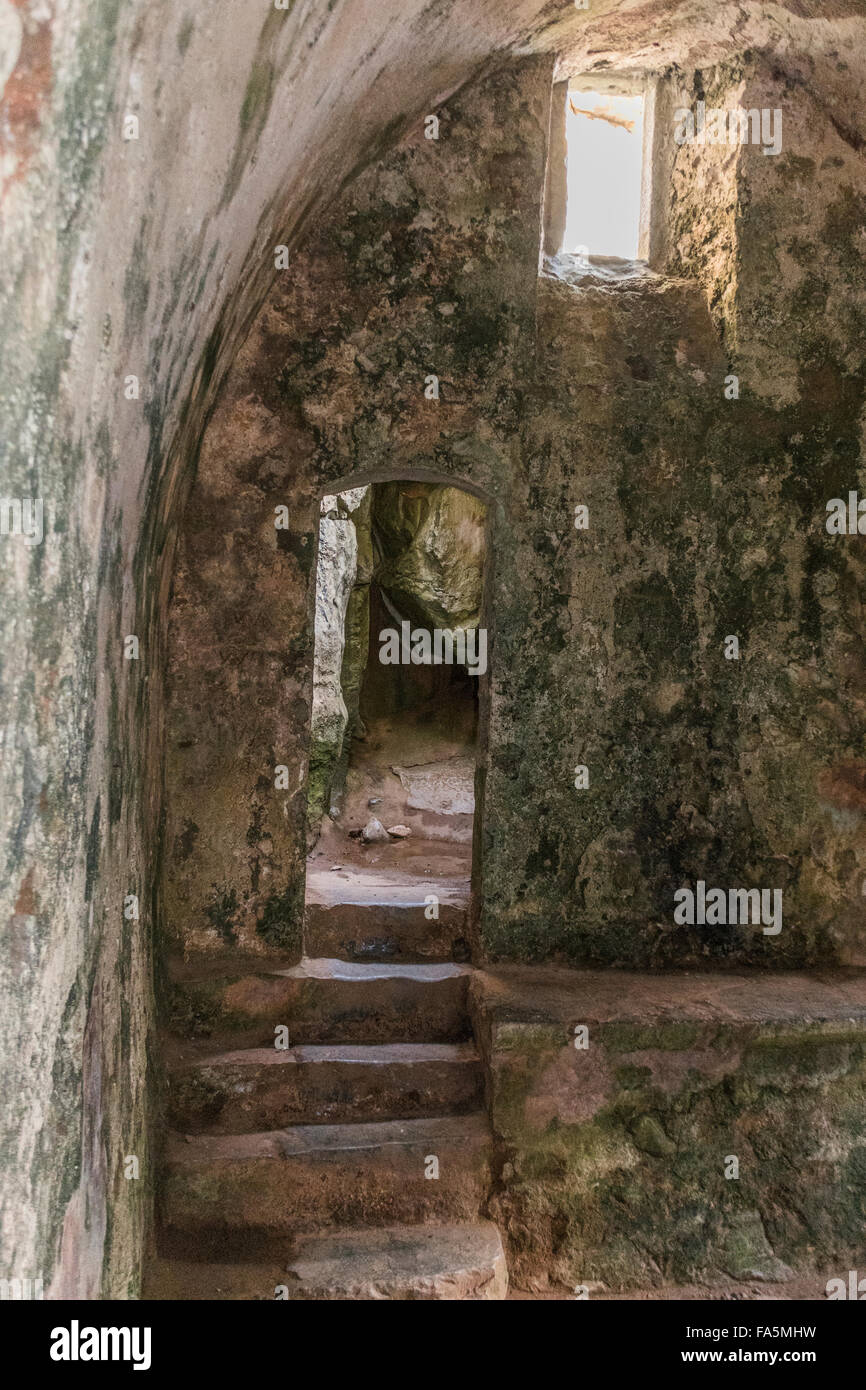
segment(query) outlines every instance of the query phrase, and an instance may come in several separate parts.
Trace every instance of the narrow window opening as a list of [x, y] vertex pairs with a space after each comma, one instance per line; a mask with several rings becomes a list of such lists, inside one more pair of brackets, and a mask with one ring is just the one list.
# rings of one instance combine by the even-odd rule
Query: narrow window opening
[[644, 129], [644, 96], [642, 91], [593, 90], [589, 78], [569, 83], [565, 93], [566, 212], [561, 251], [583, 257], [615, 257], [630, 261], [638, 259], [640, 240]]

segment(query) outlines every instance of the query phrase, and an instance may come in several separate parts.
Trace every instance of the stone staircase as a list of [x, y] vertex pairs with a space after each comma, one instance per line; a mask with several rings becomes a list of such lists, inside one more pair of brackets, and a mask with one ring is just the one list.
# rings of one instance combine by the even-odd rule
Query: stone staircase
[[[356, 959], [314, 958], [280, 970], [249, 962], [230, 976], [220, 964], [175, 966], [173, 1033], [167, 1044], [170, 1133], [165, 1144], [159, 1206], [159, 1252], [145, 1286], [145, 1297], [179, 1299], [503, 1299], [507, 1289], [506, 1266], [498, 1229], [482, 1218], [491, 1182], [491, 1141], [483, 1100], [483, 1075], [466, 1008], [470, 967], [446, 960], [417, 960], [418, 907], [401, 905], [407, 930], [401, 931], [401, 912], [391, 905], [384, 923], [373, 904], [357, 906], [344, 951], [350, 958], [360, 942], [386, 941], [393, 959], [360, 964]], [[340, 949], [333, 921], [325, 934], [308, 923], [308, 943], [323, 934]], [[274, 1047], [275, 1029], [288, 1027], [290, 1048]]]

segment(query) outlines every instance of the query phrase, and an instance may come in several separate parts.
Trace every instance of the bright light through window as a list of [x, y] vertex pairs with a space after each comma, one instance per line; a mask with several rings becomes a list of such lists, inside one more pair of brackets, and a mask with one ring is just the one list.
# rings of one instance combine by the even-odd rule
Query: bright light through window
[[567, 189], [566, 225], [562, 251], [619, 257], [632, 260], [637, 258], [640, 214], [643, 130], [643, 96], [572, 91], [566, 97]]

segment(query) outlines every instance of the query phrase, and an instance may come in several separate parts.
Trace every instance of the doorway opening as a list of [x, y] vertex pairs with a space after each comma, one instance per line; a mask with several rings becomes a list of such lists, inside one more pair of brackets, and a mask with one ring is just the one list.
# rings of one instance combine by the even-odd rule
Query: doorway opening
[[[482, 611], [487, 540], [487, 507], [475, 494], [443, 481], [379, 481], [322, 498], [316, 583], [314, 679], [308, 788], [307, 919], [342, 909], [348, 927], [351, 907], [379, 907], [384, 911], [427, 907], [429, 951], [416, 936], [412, 949], [417, 960], [434, 956], [439, 923], [449, 912], [466, 918], [471, 888], [477, 751], [488, 662], [487, 632]], [[376, 956], [399, 954], [399, 943], [385, 931], [367, 944]], [[462, 939], [448, 951], [451, 959], [468, 955], [468, 943]], [[354, 958], [367, 958], [360, 946]]]

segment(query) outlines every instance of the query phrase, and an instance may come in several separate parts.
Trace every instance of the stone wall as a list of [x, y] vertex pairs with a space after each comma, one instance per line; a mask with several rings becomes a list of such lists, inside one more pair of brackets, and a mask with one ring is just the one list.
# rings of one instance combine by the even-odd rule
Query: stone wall
[[[500, 911], [487, 896], [488, 944], [495, 953], [518, 957], [528, 948], [585, 962], [647, 965], [754, 960], [772, 967], [835, 959], [861, 964], [864, 950], [863, 647], [857, 632], [865, 574], [856, 539], [826, 535], [826, 502], [860, 483], [861, 354], [864, 285], [857, 209], [866, 189], [850, 136], [828, 112], [829, 93], [811, 92], [755, 59], [700, 73], [691, 85], [664, 82], [654, 146], [671, 171], [667, 210], [667, 273], [687, 273], [691, 282], [647, 278], [607, 284], [553, 265], [539, 297], [538, 389], [525, 432], [525, 450], [543, 481], [530, 507], [559, 523], [575, 501], [590, 505], [590, 530], [555, 546], [546, 618], [559, 629], [549, 688], [569, 694], [526, 722], [534, 746], [503, 808], [540, 804], [531, 782], [550, 788], [543, 819], [547, 883], [495, 881]], [[677, 927], [672, 916], [674, 890], [700, 880], [726, 887], [762, 885], [783, 890], [784, 926], [777, 936], [731, 926]], [[674, 145], [674, 112], [700, 100], [713, 107], [782, 111], [782, 153], [766, 156], [760, 146]], [[574, 797], [562, 776], [564, 749], [590, 770], [590, 789]], [[524, 660], [519, 699], [532, 702], [539, 675]], [[729, 636], [739, 640], [739, 660], [724, 657]]]
[[785, 975], [772, 984], [762, 975], [656, 975], [510, 967], [476, 975], [473, 985], [475, 1028], [488, 1068], [490, 1113], [497, 1146], [497, 1177], [491, 1211], [507, 1236], [509, 1271], [515, 1286], [540, 1291], [556, 1285], [590, 1292], [686, 1285], [785, 1284], [795, 1274], [815, 1272], [844, 1277], [864, 1259], [864, 1151], [861, 1117], [866, 1096], [866, 998], [862, 983]]
[[[551, 63], [535, 57], [510, 65], [442, 110], [438, 140], [429, 140], [420, 125], [394, 154], [360, 177], [320, 238], [283, 274], [244, 346], [204, 440], [196, 485], [190, 500], [176, 572], [169, 671], [167, 928], [186, 948], [222, 944], [211, 918], [221, 901], [231, 905], [229, 940], [249, 950], [299, 951], [303, 904], [303, 823], [310, 717], [316, 531], [314, 525], [321, 494], [386, 477], [453, 480], [489, 498], [503, 520], [495, 529], [496, 563], [487, 608], [498, 631], [518, 627], [521, 524], [507, 514], [520, 461], [517, 436], [523, 411], [522, 358], [533, 338]], [[277, 506], [289, 507], [290, 530], [274, 528]], [[276, 765], [290, 768], [288, 789], [274, 787]], [[431, 375], [438, 379], [438, 399], [429, 395]]]
[[[488, 622], [492, 662], [483, 720], [479, 951], [482, 956], [647, 967], [755, 962], [776, 968], [861, 959], [865, 861], [861, 809], [859, 651], [843, 593], [858, 607], [863, 565], [845, 539], [826, 536], [823, 501], [849, 488], [862, 390], [855, 359], [831, 356], [821, 320], [802, 326], [800, 277], [786, 278], [780, 257], [800, 226], [804, 161], [847, 171], [828, 207], [855, 206], [861, 174], [835, 150], [841, 138], [816, 109], [784, 122], [793, 86], [755, 60], [661, 83], [655, 146], [668, 171], [664, 273], [583, 271], [566, 256], [537, 270], [549, 65], [530, 58], [449, 103], [435, 141], [420, 129], [350, 189], [327, 232], [285, 272], [246, 345], [206, 441], [176, 586], [174, 749], [190, 716], [197, 740], [170, 763], [173, 843], [183, 845], [184, 798], [203, 807], [222, 704], [212, 696], [229, 677], [209, 667], [209, 715], [185, 713], [184, 691], [200, 684], [197, 653], [210, 643], [189, 626], [189, 593], [200, 590], [198, 621], [223, 632], [226, 600], [240, 613], [268, 588], [275, 545], [293, 554], [280, 560], [279, 605], [255, 621], [285, 652], [288, 687], [256, 683], [260, 726], [252, 733], [243, 678], [232, 694], [246, 746], [212, 808], [213, 861], [238, 866], [232, 890], [253, 946], [262, 902], [237, 849], [270, 817], [284, 843], [267, 892], [289, 893], [296, 924], [301, 897], [291, 838], [302, 800], [310, 656], [303, 625], [312, 580], [310, 516], [320, 490], [380, 476], [443, 476], [478, 489], [492, 504]], [[759, 146], [676, 145], [673, 112], [700, 101], [726, 107], [747, 103], [783, 109], [783, 152], [766, 157]], [[698, 883], [783, 892], [782, 931], [767, 935], [760, 924], [691, 926], [674, 922], [674, 891]], [[204, 940], [214, 875], [206, 847], [171, 862], [171, 929], [187, 941]], [[845, 265], [854, 281], [827, 330], [836, 341], [858, 311], [857, 222], [837, 215], [835, 249], [814, 248], [827, 286]], [[762, 352], [780, 365], [809, 340], [808, 377], [795, 407], [756, 365]], [[266, 790], [271, 743], [292, 771], [293, 801], [278, 813]], [[754, 214], [772, 194], [774, 263], [756, 265]], [[235, 500], [230, 548], [216, 523], [215, 477]], [[291, 501], [294, 531], [268, 543], [269, 514], [280, 500]], [[182, 797], [175, 791], [188, 761], [197, 769]], [[577, 506], [588, 507], [589, 528], [575, 528]], [[424, 395], [431, 373], [438, 378], [439, 400]], [[577, 768], [586, 767], [589, 787], [575, 788]]]

